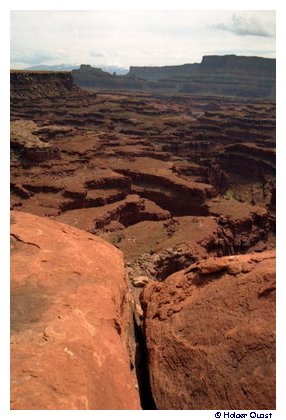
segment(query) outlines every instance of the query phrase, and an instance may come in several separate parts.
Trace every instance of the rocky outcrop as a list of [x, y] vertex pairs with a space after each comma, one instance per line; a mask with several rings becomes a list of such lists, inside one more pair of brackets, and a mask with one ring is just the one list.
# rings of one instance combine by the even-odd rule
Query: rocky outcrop
[[251, 143], [235, 143], [225, 148], [223, 152], [219, 155], [218, 159], [222, 167], [230, 172], [243, 173], [246, 171], [251, 171], [251, 176], [256, 176], [261, 178], [267, 174], [275, 176], [276, 164], [276, 157], [275, 144], [270, 147], [266, 147]]
[[148, 200], [143, 199], [136, 195], [129, 195], [123, 200], [117, 201], [111, 204], [107, 204], [103, 206], [96, 207], [82, 208], [65, 212], [56, 218], [57, 220], [87, 231], [91, 233], [95, 233], [103, 230], [108, 231], [119, 230], [137, 223], [143, 220], [164, 220], [170, 217], [170, 215], [168, 211], [162, 209], [154, 203]]
[[59, 150], [55, 147], [53, 147], [47, 143], [41, 140], [36, 133], [38, 127], [33, 121], [25, 120], [18, 120], [11, 122], [10, 140], [11, 148], [16, 157], [26, 164], [30, 165], [34, 164], [59, 157]]
[[[218, 238], [219, 227], [214, 217], [203, 217], [183, 216], [185, 217], [170, 218], [164, 221], [144, 221], [128, 227], [119, 231], [102, 234], [102, 238], [116, 245], [124, 254], [129, 280], [131, 284], [137, 283], [137, 278], [142, 276], [147, 278], [151, 281], [164, 281], [170, 274], [187, 267], [193, 262], [206, 258], [211, 251], [217, 255], [214, 245], [215, 238]], [[221, 251], [218, 246], [217, 251]]]
[[21, 410], [26, 409], [98, 409], [140, 409], [138, 386], [131, 367], [135, 367], [134, 356], [134, 342], [130, 338], [132, 334], [131, 321], [130, 298], [125, 278], [123, 260], [121, 252], [111, 245], [94, 236], [66, 225], [25, 213], [12, 212], [11, 224], [11, 409]]
[[202, 182], [192, 182], [185, 180], [168, 170], [161, 169], [159, 170], [120, 170], [123, 174], [131, 178], [133, 183], [133, 191], [140, 195], [156, 202], [163, 208], [171, 212], [175, 215], [194, 215], [207, 214], [206, 205], [206, 200], [217, 195], [216, 189], [210, 185]]
[[211, 185], [215, 186], [216, 190], [221, 194], [225, 194], [229, 186], [229, 178], [227, 172], [223, 171], [218, 164], [211, 164], [208, 169], [208, 175], [209, 181]]
[[157, 409], [217, 409], [269, 409], [275, 409], [275, 253], [271, 251], [259, 254], [251, 254], [219, 258], [211, 258], [195, 263], [188, 268], [172, 275], [162, 283], [151, 283], [145, 286], [141, 299], [145, 320], [145, 328], [151, 388]]
[[266, 240], [270, 229], [270, 218], [267, 210], [258, 206], [249, 205], [245, 203], [241, 203], [233, 199], [215, 198], [208, 202], [208, 209], [210, 214], [217, 217], [219, 228], [217, 234], [208, 245], [208, 252], [215, 251], [216, 255], [220, 256], [227, 255], [231, 255], [235, 253], [241, 253], [245, 252], [260, 241]]
[[89, 65], [81, 65], [79, 69], [73, 70], [72, 73], [73, 78], [76, 85], [87, 88], [105, 89], [110, 90], [144, 90], [144, 86], [146, 85], [146, 81], [130, 77], [124, 75], [116, 76], [104, 71], [99, 68], [94, 68]]
[[30, 99], [54, 98], [71, 96], [78, 97], [82, 96], [83, 97], [88, 95], [88, 93], [84, 91], [74, 84], [72, 76], [70, 72], [31, 71], [22, 71], [14, 70], [10, 72], [11, 99], [11, 103], [17, 100]]

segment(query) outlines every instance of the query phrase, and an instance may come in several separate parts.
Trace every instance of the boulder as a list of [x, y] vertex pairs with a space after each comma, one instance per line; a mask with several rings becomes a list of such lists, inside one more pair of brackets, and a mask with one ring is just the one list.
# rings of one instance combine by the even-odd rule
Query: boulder
[[150, 279], [146, 276], [138, 276], [134, 278], [133, 277], [132, 283], [134, 287], [143, 287], [147, 284], [149, 283]]
[[24, 410], [56, 410], [91, 409], [95, 410], [118, 409], [131, 410], [140, 409], [138, 386], [130, 366], [135, 366], [132, 360], [131, 336], [132, 332], [130, 299], [125, 277], [122, 253], [114, 247], [101, 239], [72, 227], [27, 213], [13, 211], [11, 221], [11, 409]]
[[196, 410], [241, 409], [275, 409], [275, 251], [269, 251], [265, 253], [206, 259], [191, 265], [188, 269], [175, 273], [161, 283], [150, 283], [142, 290], [141, 301], [144, 312], [144, 322], [152, 393], [157, 409], [191, 409]]

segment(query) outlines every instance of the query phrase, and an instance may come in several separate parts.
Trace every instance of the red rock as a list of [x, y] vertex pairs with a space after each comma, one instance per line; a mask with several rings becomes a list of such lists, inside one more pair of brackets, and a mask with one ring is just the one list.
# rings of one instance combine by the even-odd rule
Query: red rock
[[28, 120], [18, 120], [11, 122], [11, 147], [13, 151], [17, 153], [28, 162], [33, 165], [36, 162], [40, 162], [56, 158], [58, 158], [59, 154], [59, 150], [57, 148], [53, 147], [39, 139], [39, 137], [35, 134], [35, 130], [39, 127], [33, 122]]
[[62, 222], [79, 228], [87, 231], [93, 233], [97, 230], [103, 229], [112, 231], [117, 230], [116, 225], [112, 222], [118, 222], [121, 224], [117, 226], [117, 228], [121, 229], [125, 227], [139, 222], [144, 219], [153, 220], [162, 220], [166, 219], [170, 216], [169, 212], [162, 209], [154, 203], [149, 200], [143, 199], [136, 195], [129, 195], [125, 198], [103, 206], [83, 208], [68, 211], [58, 216], [57, 219]]
[[128, 289], [125, 278], [122, 253], [111, 245], [95, 236], [66, 225], [25, 213], [12, 212], [11, 240], [12, 238], [11, 262], [11, 409], [140, 409], [139, 397], [135, 377], [130, 369], [131, 351], [129, 337], [131, 329], [131, 315]]
[[[217, 217], [218, 222], [220, 226], [219, 239], [216, 244], [214, 240], [213, 246], [218, 252], [219, 256], [236, 253], [244, 253], [252, 247], [259, 243], [259, 241], [263, 241], [267, 240], [270, 227], [269, 222], [269, 214], [267, 210], [261, 207], [239, 202], [235, 200], [227, 199], [219, 197], [208, 201], [207, 205], [210, 214]], [[257, 250], [261, 251], [258, 244]]]
[[150, 379], [153, 396], [158, 409], [275, 409], [275, 252], [269, 251], [258, 255], [252, 254], [218, 258], [212, 258], [193, 264], [186, 270], [175, 273], [162, 283], [150, 283], [144, 288], [141, 297], [145, 318], [145, 329], [149, 361]]

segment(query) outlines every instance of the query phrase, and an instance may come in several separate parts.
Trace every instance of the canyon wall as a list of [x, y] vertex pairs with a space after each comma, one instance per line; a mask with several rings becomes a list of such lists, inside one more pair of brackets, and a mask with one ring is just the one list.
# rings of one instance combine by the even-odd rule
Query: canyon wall
[[[11, 74], [11, 398], [12, 409], [224, 409], [275, 409], [275, 139], [275, 100], [198, 95], [178, 93], [160, 95], [147, 92], [99, 90], [95, 93], [75, 86], [70, 74], [19, 71]], [[234, 58], [223, 64], [233, 72], [236, 65]], [[153, 85], [159, 83], [132, 77], [132, 81]], [[89, 66], [81, 71], [94, 73]]]

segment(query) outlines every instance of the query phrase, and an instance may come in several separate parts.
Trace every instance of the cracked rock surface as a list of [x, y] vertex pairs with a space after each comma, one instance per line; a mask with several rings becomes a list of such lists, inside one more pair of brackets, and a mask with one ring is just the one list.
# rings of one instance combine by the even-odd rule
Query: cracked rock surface
[[144, 325], [149, 359], [150, 380], [153, 397], [158, 409], [197, 409], [275, 409], [275, 251], [218, 258], [211, 258], [192, 264], [189, 268], [171, 275], [162, 283], [150, 283], [144, 288], [141, 297], [145, 321]]
[[140, 402], [136, 377], [130, 367], [133, 363], [131, 301], [125, 277], [122, 253], [110, 244], [88, 233], [54, 221], [22, 212], [12, 211], [11, 230], [11, 409], [75, 409], [79, 410], [84, 409], [140, 409]]

